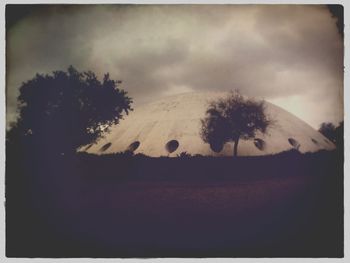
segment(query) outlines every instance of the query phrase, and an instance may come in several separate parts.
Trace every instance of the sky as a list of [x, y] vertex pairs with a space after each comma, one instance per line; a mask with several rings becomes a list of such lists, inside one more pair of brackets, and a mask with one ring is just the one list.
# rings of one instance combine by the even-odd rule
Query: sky
[[169, 95], [193, 91], [219, 91], [238, 90], [244, 95], [258, 99], [264, 99], [289, 111], [316, 128], [323, 122], [332, 122], [336, 124], [343, 119], [343, 39], [336, 26], [337, 20], [325, 5], [104, 5], [66, 6], [61, 5], [39, 6], [25, 9], [7, 8], [6, 73], [7, 123], [16, 120], [17, 100], [21, 83], [34, 77], [36, 73], [50, 73], [56, 70], [66, 70], [71, 64], [80, 71], [92, 70], [102, 79], [104, 73], [109, 72], [112, 79], [123, 80], [121, 88], [126, 90], [134, 100], [134, 107]]

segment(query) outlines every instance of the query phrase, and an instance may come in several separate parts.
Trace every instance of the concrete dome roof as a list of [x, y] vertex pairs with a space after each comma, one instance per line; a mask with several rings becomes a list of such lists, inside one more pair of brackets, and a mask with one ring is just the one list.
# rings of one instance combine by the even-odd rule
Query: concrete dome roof
[[[138, 107], [116, 125], [112, 127], [108, 133], [94, 144], [82, 147], [81, 151], [97, 154], [104, 154], [122, 152], [129, 150], [134, 152], [156, 157], [163, 156], [176, 156], [182, 152], [186, 152], [193, 155], [197, 154], [215, 156], [233, 156], [233, 143], [226, 143], [222, 151], [218, 153], [212, 150], [209, 145], [201, 140], [200, 133], [201, 121], [211, 100], [226, 96], [228, 93], [218, 92], [193, 92], [167, 97], [152, 103]], [[335, 148], [334, 144], [309, 125], [292, 114], [273, 104], [266, 102], [266, 111], [276, 122], [265, 135], [259, 134], [253, 140], [239, 140], [238, 151], [238, 156], [248, 156], [274, 154], [294, 148], [298, 148], [300, 152], [314, 152], [322, 149], [331, 150]]]

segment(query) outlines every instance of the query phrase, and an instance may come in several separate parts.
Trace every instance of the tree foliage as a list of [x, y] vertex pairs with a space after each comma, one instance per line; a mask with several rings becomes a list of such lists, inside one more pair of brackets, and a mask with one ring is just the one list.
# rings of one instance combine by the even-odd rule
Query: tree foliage
[[342, 149], [343, 147], [344, 127], [344, 123], [342, 120], [337, 127], [332, 123], [328, 122], [325, 122], [320, 125], [319, 132], [322, 134], [331, 141], [336, 144], [337, 148]]
[[132, 99], [127, 96], [127, 92], [118, 88], [120, 81], [115, 81], [110, 79], [109, 74], [105, 74], [102, 82], [98, 80], [95, 74], [91, 71], [80, 73], [74, 67], [70, 66], [67, 71], [55, 71], [50, 75], [44, 75], [38, 74], [32, 79], [22, 84], [18, 100], [19, 118], [13, 126], [8, 134], [8, 140], [13, 141], [31, 141], [37, 147], [45, 144], [53, 150], [60, 151], [73, 151], [78, 147], [82, 145], [94, 142], [113, 124], [117, 124], [121, 118], [131, 110]]
[[247, 139], [254, 138], [257, 132], [266, 133], [268, 127], [272, 124], [272, 120], [265, 114], [265, 101], [255, 101], [251, 99], [246, 99], [237, 91], [231, 93], [226, 97], [211, 102], [206, 112], [206, 117], [201, 120], [201, 136], [205, 143], [209, 143], [212, 149], [218, 153], [223, 147], [224, 143], [232, 141], [234, 142], [234, 156], [236, 156], [239, 139]]
[[336, 128], [334, 124], [329, 122], [325, 122], [320, 125], [319, 132], [321, 133], [330, 140], [334, 142], [335, 136], [335, 130]]

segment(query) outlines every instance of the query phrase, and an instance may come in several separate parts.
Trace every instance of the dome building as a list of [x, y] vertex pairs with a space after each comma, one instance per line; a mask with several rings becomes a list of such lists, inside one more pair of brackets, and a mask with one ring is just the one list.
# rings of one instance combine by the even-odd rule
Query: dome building
[[[80, 151], [96, 154], [106, 154], [129, 151], [135, 154], [141, 153], [153, 157], [167, 156], [174, 157], [183, 152], [193, 155], [199, 154], [206, 156], [233, 156], [233, 143], [229, 142], [224, 145], [221, 151], [217, 152], [217, 149], [213, 149], [201, 139], [200, 134], [201, 124], [200, 120], [204, 117], [209, 104], [213, 100], [223, 97], [228, 93], [220, 92], [193, 92], [167, 97], [152, 103], [138, 107], [115, 126], [110, 128], [110, 132], [93, 144], [82, 147]], [[315, 152], [321, 150], [330, 150], [335, 149], [335, 145], [320, 133], [303, 121], [292, 114], [273, 104], [266, 102], [266, 112], [275, 122], [268, 130], [266, 134], [257, 134], [256, 138], [249, 140], [240, 140], [238, 147], [238, 156], [253, 156], [274, 154], [295, 148], [301, 152]]]

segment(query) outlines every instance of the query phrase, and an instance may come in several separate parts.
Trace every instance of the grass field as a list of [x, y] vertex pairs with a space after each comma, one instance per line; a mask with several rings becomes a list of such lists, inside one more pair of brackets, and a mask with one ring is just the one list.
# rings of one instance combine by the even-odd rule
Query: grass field
[[303, 155], [295, 152], [287, 152], [275, 156], [227, 158], [194, 157], [174, 158], [149, 158], [142, 156], [115, 155], [97, 156], [82, 154], [68, 156], [35, 154], [22, 156], [7, 154], [6, 181], [6, 252], [8, 257], [343, 257], [343, 158], [338, 152], [324, 152]]

